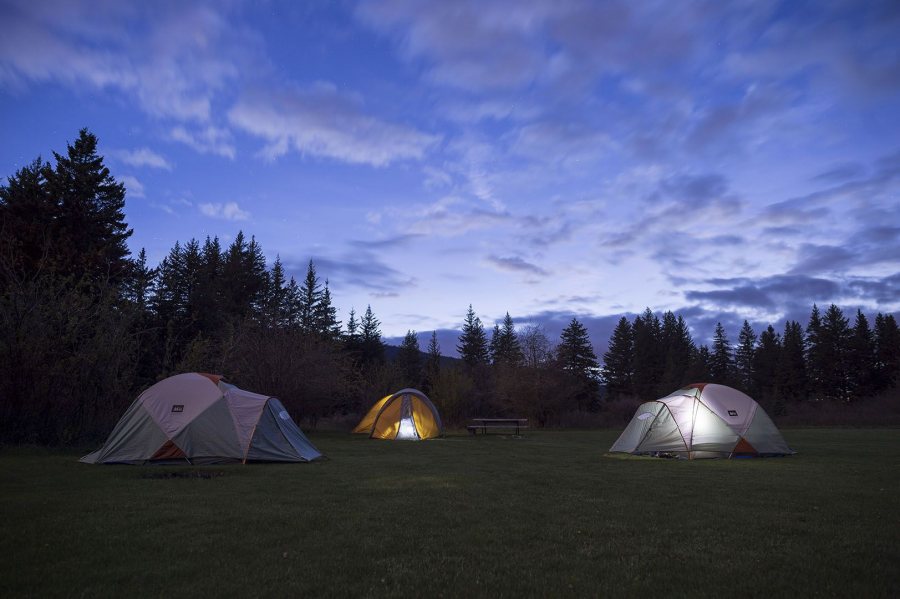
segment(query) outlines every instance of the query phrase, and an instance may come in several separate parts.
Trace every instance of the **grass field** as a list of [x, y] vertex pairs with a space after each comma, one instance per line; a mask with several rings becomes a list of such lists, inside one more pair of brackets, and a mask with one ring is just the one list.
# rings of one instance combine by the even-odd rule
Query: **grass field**
[[[383, 442], [333, 432], [309, 435], [330, 460], [304, 465], [263, 465], [198, 468], [94, 466], [77, 463], [78, 454], [16, 448], [0, 453], [0, 596], [16, 596], [580, 596], [639, 595], [694, 596], [898, 596], [900, 532], [900, 430], [807, 429], [783, 431], [799, 455], [778, 459], [681, 461], [603, 455], [618, 433], [611, 431], [534, 431], [522, 437], [453, 435], [425, 443]], [[197, 470], [216, 474], [209, 478], [162, 477]]]

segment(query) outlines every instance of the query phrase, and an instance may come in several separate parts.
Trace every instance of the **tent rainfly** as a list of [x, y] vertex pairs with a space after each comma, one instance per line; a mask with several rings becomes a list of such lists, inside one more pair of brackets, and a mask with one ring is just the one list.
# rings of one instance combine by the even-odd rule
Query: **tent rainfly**
[[442, 432], [442, 425], [438, 411], [425, 394], [415, 389], [406, 388], [379, 400], [368, 412], [353, 431], [353, 433], [366, 433], [371, 438], [399, 440], [422, 440], [440, 436]]
[[688, 459], [775, 456], [794, 454], [772, 421], [756, 401], [740, 391], [724, 385], [700, 383], [690, 385], [663, 398], [642, 404], [626, 428], [609, 451], [660, 456], [671, 456]]
[[210, 464], [256, 461], [283, 462], [306, 462], [322, 457], [291, 418], [278, 399], [242, 390], [223, 381], [221, 376], [197, 373], [186, 373], [167, 378], [146, 389], [131, 405], [119, 421], [102, 447], [81, 459], [84, 463], [124, 464], [173, 463]]

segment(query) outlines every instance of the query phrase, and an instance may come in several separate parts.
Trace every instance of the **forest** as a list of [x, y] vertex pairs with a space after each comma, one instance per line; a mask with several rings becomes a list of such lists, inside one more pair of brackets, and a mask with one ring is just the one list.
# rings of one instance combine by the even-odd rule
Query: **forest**
[[[339, 322], [327, 276], [311, 260], [302, 281], [287, 276], [279, 259], [268, 265], [260, 242], [241, 233], [224, 247], [216, 237], [178, 242], [158, 265], [150, 265], [143, 249], [134, 257], [126, 244], [132, 232], [124, 218], [126, 187], [112, 176], [98, 150], [97, 138], [85, 128], [63, 154], [53, 152], [52, 163], [38, 158], [8, 177], [0, 194], [0, 443], [79, 444], [102, 439], [141, 390], [165, 376], [188, 371], [221, 373], [238, 386], [279, 397], [297, 421], [314, 428], [324, 422], [351, 422], [379, 397], [408, 385], [427, 392], [448, 424], [461, 424], [469, 417], [507, 414], [528, 417], [538, 426], [623, 425], [638, 402], [663, 396], [689, 382], [720, 382], [746, 391], [777, 418], [803, 406], [828, 405], [849, 412], [866, 399], [888, 397], [895, 410], [900, 354], [900, 330], [893, 314], [849, 314], [833, 304], [822, 310], [813, 304], [807, 324], [788, 320], [781, 331], [770, 325], [758, 335], [746, 320], [733, 343], [720, 323], [709, 346], [694, 342], [688, 322], [670, 310], [659, 315], [650, 310], [618, 321], [605, 354], [597, 357], [585, 326], [574, 317], [556, 340], [537, 325], [516, 326], [510, 315], [490, 328], [468, 307], [456, 348], [440, 348], [434, 332], [427, 347], [420, 348], [417, 331], [410, 331], [389, 360], [379, 320], [371, 306]], [[458, 353], [459, 361], [441, 358]]]

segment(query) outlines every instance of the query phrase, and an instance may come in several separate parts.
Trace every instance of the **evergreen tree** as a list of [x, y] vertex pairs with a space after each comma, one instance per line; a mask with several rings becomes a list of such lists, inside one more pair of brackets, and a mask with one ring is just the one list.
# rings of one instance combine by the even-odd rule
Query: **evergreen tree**
[[734, 373], [734, 367], [732, 347], [728, 339], [724, 328], [719, 321], [716, 326], [713, 343], [713, 347], [710, 359], [710, 372], [712, 382], [727, 385], [733, 385]]
[[754, 365], [754, 355], [756, 351], [757, 336], [748, 321], [744, 320], [743, 325], [739, 333], [738, 344], [735, 350], [734, 362], [735, 370], [735, 378], [739, 388], [752, 396], [755, 392], [754, 384], [755, 380], [753, 369]]
[[317, 332], [317, 307], [321, 300], [322, 295], [322, 291], [313, 261], [309, 260], [306, 276], [301, 286], [300, 327], [304, 333], [311, 334]]
[[700, 383], [712, 380], [711, 367], [711, 358], [709, 348], [704, 344], [699, 347], [692, 350], [690, 366], [685, 377], [687, 383]]
[[560, 342], [557, 348], [557, 356], [562, 369], [575, 379], [578, 383], [578, 390], [576, 394], [576, 401], [580, 410], [597, 408], [598, 392], [598, 381], [599, 365], [586, 328], [574, 317], [567, 327], [562, 331]]
[[131, 263], [123, 290], [124, 299], [132, 304], [137, 310], [139, 314], [145, 314], [149, 312], [154, 283], [158, 270], [147, 265], [146, 251], [142, 247], [137, 258]]
[[375, 316], [370, 306], [367, 306], [366, 311], [360, 321], [359, 329], [360, 331], [359, 339], [360, 357], [362, 364], [369, 366], [375, 364], [380, 364], [384, 362], [384, 344], [382, 340], [380, 328], [380, 322]]
[[440, 372], [441, 364], [441, 350], [437, 338], [436, 331], [433, 331], [428, 346], [426, 362], [426, 369], [430, 376], [436, 375]]
[[422, 362], [418, 339], [416, 331], [408, 330], [400, 347], [396, 360], [397, 365], [404, 379], [404, 387], [419, 387], [422, 377]]
[[50, 167], [39, 158], [7, 178], [7, 184], [0, 187], [0, 266], [0, 291], [14, 280], [30, 278], [47, 267], [54, 238], [54, 226], [57, 208], [47, 191], [45, 173]]
[[807, 377], [806, 373], [805, 344], [803, 329], [800, 323], [796, 321], [786, 321], [785, 326], [777, 375], [778, 395], [788, 401], [799, 401], [805, 399], [807, 392]]
[[680, 315], [676, 317], [672, 312], [668, 311], [664, 315], [661, 330], [661, 354], [664, 358], [664, 366], [657, 392], [658, 396], [666, 395], [677, 389], [681, 388], [687, 382], [686, 375], [689, 369], [694, 345], [687, 324]]
[[808, 392], [816, 401], [825, 397], [825, 371], [828, 367], [824, 354], [824, 346], [821, 339], [822, 335], [822, 326], [820, 313], [818, 307], [814, 303], [806, 330], [805, 345], [805, 358]]
[[611, 398], [616, 398], [631, 395], [633, 391], [633, 359], [634, 343], [632, 325], [624, 315], [618, 322], [610, 338], [608, 350], [603, 356], [604, 362], [601, 372]]
[[440, 346], [437, 339], [436, 331], [433, 331], [430, 338], [425, 359], [423, 389], [427, 394], [431, 393], [441, 376], [441, 357]]
[[476, 316], [471, 304], [468, 308], [457, 348], [457, 350], [465, 364], [470, 368], [486, 365], [489, 363], [488, 344], [481, 320]]
[[818, 366], [818, 371], [822, 373], [822, 381], [824, 397], [846, 401], [850, 399], [849, 392], [848, 350], [852, 336], [848, 320], [838, 306], [831, 304], [822, 319], [820, 338], [821, 351], [819, 356], [822, 361]]
[[276, 258], [268, 277], [269, 283], [265, 301], [264, 318], [270, 326], [283, 327], [288, 324], [287, 319], [288, 296], [289, 290], [286, 284], [285, 276], [283, 266], [280, 260], [280, 256], [276, 254]]
[[261, 248], [253, 236], [248, 243], [242, 231], [239, 231], [234, 240], [225, 253], [221, 281], [223, 316], [233, 321], [240, 321], [246, 318], [258, 315], [262, 312], [262, 308], [269, 283], [264, 256]]
[[500, 329], [498, 324], [495, 324], [492, 332], [488, 347], [488, 352], [490, 361], [492, 364], [496, 364], [497, 348], [499, 342], [500, 334]]
[[321, 297], [315, 309], [315, 319], [317, 332], [321, 338], [330, 341], [336, 341], [340, 338], [341, 324], [337, 319], [337, 310], [332, 304], [331, 294], [329, 287], [329, 281], [326, 279], [322, 292]]
[[361, 342], [359, 321], [357, 320], [355, 310], [351, 308], [346, 328], [346, 332], [343, 337], [344, 347], [344, 351], [348, 353], [353, 360], [359, 360], [361, 349]]
[[867, 398], [874, 394], [876, 379], [876, 350], [874, 334], [870, 328], [866, 316], [858, 309], [849, 345], [847, 358], [850, 393], [850, 398]]
[[752, 378], [749, 388], [752, 396], [767, 400], [778, 400], [774, 405], [777, 414], [783, 410], [784, 398], [780, 397], [778, 390], [779, 371], [782, 358], [782, 345], [780, 336], [770, 324], [759, 338], [759, 344], [755, 349], [751, 359], [753, 364], [750, 370]]
[[110, 282], [117, 286], [127, 274], [129, 250], [125, 242], [132, 234], [125, 221], [125, 186], [115, 181], [97, 151], [97, 138], [86, 129], [82, 129], [74, 144], [68, 145], [66, 156], [53, 152], [56, 164], [52, 170], [47, 164], [43, 171], [47, 193], [53, 205], [54, 220], [50, 233], [53, 237], [53, 259], [56, 272], [70, 273], [78, 280], [83, 278], [94, 283]]
[[492, 360], [495, 365], [507, 367], [514, 367], [520, 365], [523, 359], [522, 349], [516, 333], [513, 321], [508, 312], [507, 312], [504, 318], [502, 327], [495, 325], [494, 332], [491, 343], [491, 354]]
[[635, 318], [632, 326], [634, 342], [633, 385], [634, 392], [640, 399], [649, 400], [657, 397], [657, 385], [661, 378], [665, 368], [664, 357], [661, 345], [661, 328], [659, 320], [648, 307], [643, 313]]
[[884, 315], [880, 313], [876, 316], [874, 333], [875, 341], [875, 391], [880, 392], [894, 388], [900, 376], [900, 329], [896, 320], [892, 314]]

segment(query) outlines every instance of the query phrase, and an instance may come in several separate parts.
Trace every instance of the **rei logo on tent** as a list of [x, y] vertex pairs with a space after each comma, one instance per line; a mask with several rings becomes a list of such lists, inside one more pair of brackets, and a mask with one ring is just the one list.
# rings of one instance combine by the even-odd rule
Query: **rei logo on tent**
[[738, 416], [738, 412], [735, 410], [728, 410], [728, 415], [732, 417], [736, 417]]
[[180, 413], [184, 411], [184, 405], [182, 404], [177, 404], [172, 406], [171, 412], [174, 413]]

